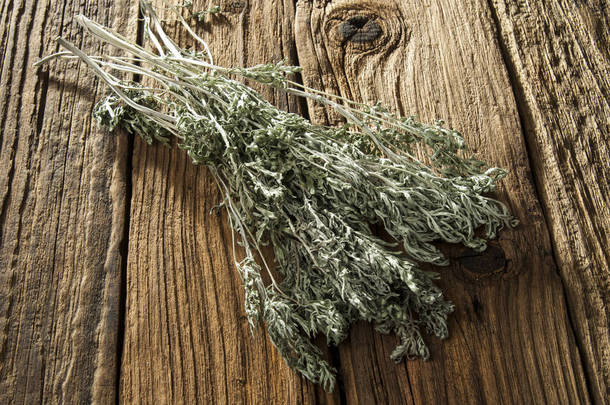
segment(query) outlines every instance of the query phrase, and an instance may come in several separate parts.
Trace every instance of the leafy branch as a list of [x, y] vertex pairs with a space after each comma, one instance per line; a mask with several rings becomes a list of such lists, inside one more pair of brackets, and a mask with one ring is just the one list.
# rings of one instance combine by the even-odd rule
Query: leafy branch
[[[391, 355], [392, 359], [430, 357], [421, 332], [444, 338], [448, 336], [447, 317], [454, 309], [434, 283], [439, 274], [423, 271], [418, 263], [448, 265], [448, 261], [433, 243], [438, 240], [462, 244], [481, 252], [501, 228], [518, 225], [503, 203], [485, 196], [507, 172], [487, 165], [469, 154], [463, 138], [457, 131], [443, 127], [441, 121], [428, 126], [411, 117], [399, 117], [379, 105], [370, 106], [306, 87], [289, 79], [300, 68], [280, 63], [234, 68], [215, 65], [208, 46], [177, 12], [176, 17], [204, 50], [184, 50], [167, 36], [149, 2], [142, 2], [144, 26], [153, 51], [132, 43], [113, 31], [79, 15], [75, 20], [96, 38], [121, 50], [129, 56], [89, 55], [61, 37], [57, 41], [66, 50], [42, 59], [39, 64], [56, 57], [81, 59], [108, 85], [112, 93], [97, 103], [94, 115], [100, 124], [110, 129], [121, 127], [142, 137], [149, 144], [156, 140], [166, 144], [173, 135], [195, 164], [208, 165], [217, 182], [234, 233], [232, 238], [245, 248], [245, 259], [234, 258], [244, 284], [246, 313], [252, 327], [264, 321], [270, 338], [288, 364], [309, 379], [332, 391], [336, 373], [310, 339], [321, 332], [332, 345], [344, 340], [351, 324], [359, 319], [374, 323], [378, 331], [397, 334], [401, 341]], [[346, 124], [338, 127], [318, 126], [299, 116], [276, 108], [237, 78], [247, 78], [293, 95], [308, 98], [334, 109], [345, 118]], [[254, 260], [264, 244], [271, 244], [275, 253], [277, 280], [265, 260]], [[388, 243], [376, 236], [369, 225], [378, 224], [398, 242]], [[119, 76], [140, 75], [155, 84], [147, 87]], [[474, 234], [479, 227], [485, 227], [484, 237]], [[426, 159], [415, 157], [420, 150], [426, 151]], [[267, 284], [263, 281], [265, 272], [271, 281]]]

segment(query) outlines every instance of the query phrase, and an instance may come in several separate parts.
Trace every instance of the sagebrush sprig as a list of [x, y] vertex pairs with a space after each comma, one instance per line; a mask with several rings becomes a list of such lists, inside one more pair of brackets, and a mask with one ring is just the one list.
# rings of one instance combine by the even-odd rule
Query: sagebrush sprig
[[[121, 127], [144, 138], [148, 144], [155, 140], [167, 143], [173, 135], [195, 164], [207, 165], [217, 181], [234, 235], [233, 240], [244, 247], [245, 258], [234, 257], [245, 288], [245, 311], [251, 326], [264, 321], [270, 338], [288, 364], [309, 379], [332, 391], [336, 371], [324, 360], [311, 338], [322, 332], [330, 345], [343, 342], [352, 323], [360, 319], [373, 322], [381, 333], [395, 332], [401, 340], [391, 356], [397, 362], [404, 357], [430, 357], [421, 331], [443, 338], [447, 337], [447, 315], [454, 309], [434, 283], [439, 274], [423, 271], [418, 263], [449, 264], [433, 241], [460, 243], [480, 252], [502, 227], [518, 224], [501, 202], [485, 196], [506, 173], [468, 155], [463, 136], [438, 122], [428, 126], [411, 117], [399, 117], [379, 105], [369, 106], [303, 86], [288, 79], [301, 69], [281, 63], [232, 68], [215, 65], [209, 48], [178, 13], [177, 18], [203, 48], [202, 52], [182, 49], [167, 36], [149, 3], [142, 2], [146, 36], [155, 51], [147, 50], [81, 15], [75, 20], [96, 38], [118, 48], [129, 56], [89, 56], [63, 38], [57, 40], [67, 51], [46, 57], [79, 57], [112, 89], [112, 94], [97, 103], [94, 115], [100, 124], [111, 129]], [[278, 109], [236, 78], [252, 80], [326, 105], [344, 116], [347, 123], [339, 127], [318, 126], [295, 114]], [[261, 245], [272, 245], [277, 265], [273, 271], [262, 257]], [[149, 87], [118, 77], [118, 73], [137, 74], [155, 84]], [[371, 229], [373, 223], [383, 228], [397, 243], [385, 242]], [[423, 149], [427, 152], [427, 163], [415, 157]], [[476, 230], [483, 226], [486, 234], [477, 237]]]

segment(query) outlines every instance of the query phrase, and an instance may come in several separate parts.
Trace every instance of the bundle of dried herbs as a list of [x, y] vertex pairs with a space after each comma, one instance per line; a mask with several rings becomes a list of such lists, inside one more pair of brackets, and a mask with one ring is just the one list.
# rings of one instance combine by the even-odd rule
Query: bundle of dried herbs
[[[411, 117], [398, 117], [379, 105], [368, 106], [309, 88], [288, 79], [300, 68], [279, 63], [243, 68], [228, 68], [215, 65], [207, 45], [177, 12], [176, 17], [199, 44], [202, 51], [184, 50], [166, 35], [150, 4], [142, 3], [145, 33], [153, 52], [80, 15], [75, 18], [92, 36], [121, 50], [126, 56], [90, 56], [60, 37], [59, 44], [67, 50], [43, 59], [40, 64], [54, 57], [81, 58], [113, 92], [97, 104], [94, 114], [100, 124], [112, 130], [120, 127], [147, 140], [168, 143], [173, 135], [195, 164], [207, 165], [217, 180], [237, 243], [243, 246], [246, 258], [235, 261], [245, 288], [245, 310], [252, 327], [264, 321], [270, 338], [288, 364], [311, 380], [333, 390], [335, 372], [310, 339], [322, 332], [333, 345], [344, 340], [352, 323], [358, 320], [373, 322], [381, 333], [395, 332], [401, 340], [391, 356], [396, 362], [405, 357], [430, 357], [421, 331], [443, 338], [447, 337], [447, 317], [453, 308], [433, 282], [438, 274], [423, 271], [417, 263], [449, 264], [433, 241], [459, 243], [481, 252], [503, 226], [514, 227], [517, 223], [502, 203], [483, 195], [492, 191], [506, 172], [470, 157], [460, 134], [437, 123], [428, 126]], [[326, 105], [345, 117], [346, 124], [339, 127], [317, 126], [300, 116], [276, 108], [238, 79], [246, 78]], [[264, 259], [255, 258], [265, 244], [271, 244], [277, 262], [273, 273]], [[375, 223], [398, 242], [389, 244], [371, 230]], [[118, 76], [141, 76], [156, 84], [148, 87]], [[427, 159], [417, 159], [417, 151], [427, 151]], [[476, 236], [475, 231], [484, 225], [484, 236]]]

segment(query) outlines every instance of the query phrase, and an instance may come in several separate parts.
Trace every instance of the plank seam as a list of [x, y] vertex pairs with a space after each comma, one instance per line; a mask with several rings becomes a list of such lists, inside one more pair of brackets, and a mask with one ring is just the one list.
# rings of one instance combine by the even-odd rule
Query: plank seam
[[[132, 180], [133, 168], [133, 156], [135, 151], [134, 142], [134, 135], [130, 135], [125, 131], [121, 131], [126, 133], [118, 135], [127, 137], [127, 149], [125, 155], [125, 182], [124, 233], [120, 248], [121, 265], [120, 275], [119, 301], [117, 338], [116, 361], [115, 400], [117, 405], [120, 403], [121, 392], [120, 387], [122, 375], [122, 362], [124, 353], [125, 341], [125, 336], [127, 292], [127, 272], [129, 248], [129, 243], [131, 231], [131, 209], [133, 194], [132, 190], [133, 184]], [[136, 43], [141, 46], [143, 45], [143, 21], [140, 17], [140, 11], [138, 11], [138, 15], [136, 31]], [[142, 78], [138, 75], [134, 75], [134, 82], [140, 82]]]
[[329, 348], [331, 365], [337, 368], [337, 383], [336, 388], [338, 393], [339, 405], [348, 405], [347, 398], [342, 372], [339, 350], [337, 346], [332, 346], [332, 344]]

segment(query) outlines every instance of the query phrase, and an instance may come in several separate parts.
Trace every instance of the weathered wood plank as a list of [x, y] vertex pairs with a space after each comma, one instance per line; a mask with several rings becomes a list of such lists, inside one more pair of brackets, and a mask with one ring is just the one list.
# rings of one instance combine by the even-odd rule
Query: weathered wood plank
[[31, 66], [41, 56], [57, 50], [54, 40], [60, 33], [94, 52], [100, 52], [100, 45], [85, 38], [72, 21], [73, 15], [81, 11], [128, 34], [135, 17], [134, 7], [127, 1], [52, 1], [19, 0], [2, 2], [0, 6], [0, 140], [0, 258], [0, 404], [61, 403], [111, 403], [116, 397], [118, 315], [121, 275], [121, 242], [124, 236], [126, 171], [123, 163], [128, 152], [126, 140], [98, 131], [88, 118], [100, 89], [92, 74], [75, 62], [54, 62], [39, 72]]
[[610, 402], [610, 257], [608, 253], [610, 229], [610, 116], [610, 4], [606, 1], [579, 1], [507, 2], [493, 0], [492, 4], [498, 23], [505, 54], [523, 121], [535, 179], [551, 233], [554, 253], [566, 291], [571, 318], [584, 361], [592, 397], [599, 404]]
[[[333, 398], [289, 370], [261, 329], [251, 335], [245, 316], [242, 285], [233, 264], [230, 233], [224, 211], [210, 210], [222, 200], [208, 169], [193, 166], [182, 150], [158, 146], [148, 147], [138, 139], [135, 144], [132, 181], [133, 185], [128, 263], [125, 343], [122, 364], [120, 399], [127, 403], [154, 403], [305, 404], [316, 403], [319, 396], [332, 404]], [[195, 28], [209, 42], [216, 63], [227, 66], [241, 66], [285, 60], [296, 63], [293, 31], [294, 5], [291, 0], [260, 2], [195, 2], [194, 9], [204, 10], [218, 3], [224, 11]], [[298, 105], [294, 100], [266, 89], [261, 89], [265, 97], [280, 107], [298, 111]], [[185, 31], [179, 29], [168, 31], [182, 46], [189, 43]]]
[[[514, 96], [498, 44], [488, 3], [483, 1], [300, 1], [297, 6], [296, 41], [305, 84], [366, 102], [380, 102], [404, 114], [417, 113], [424, 120], [446, 117], [450, 126], [459, 128], [480, 156], [511, 171], [496, 195], [523, 221], [515, 231], [502, 231], [498, 241], [484, 254], [473, 258], [458, 249], [448, 249], [454, 257], [464, 256], [448, 269], [441, 269], [441, 285], [458, 309], [451, 319], [451, 337], [447, 342], [429, 341], [433, 358], [430, 362], [414, 361], [393, 367], [389, 357], [395, 338], [376, 336], [368, 325], [356, 325], [348, 343], [339, 349], [348, 403], [589, 403], [580, 357], [570, 327], [561, 281], [557, 274], [546, 224], [536, 197]], [[333, 122], [335, 117], [320, 107], [309, 104], [312, 118], [319, 122]], [[347, 22], [367, 33], [352, 41], [340, 32], [353, 32], [340, 26]]]

